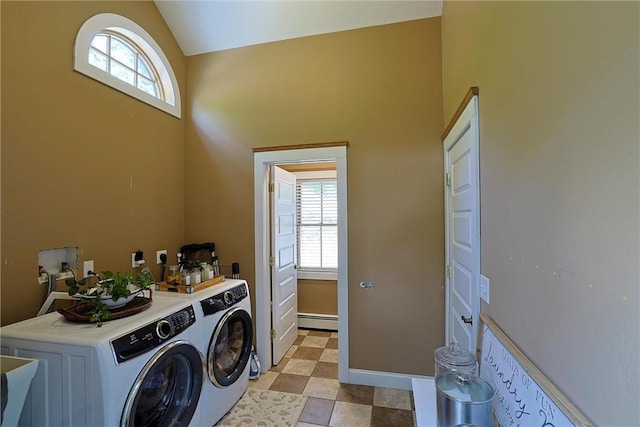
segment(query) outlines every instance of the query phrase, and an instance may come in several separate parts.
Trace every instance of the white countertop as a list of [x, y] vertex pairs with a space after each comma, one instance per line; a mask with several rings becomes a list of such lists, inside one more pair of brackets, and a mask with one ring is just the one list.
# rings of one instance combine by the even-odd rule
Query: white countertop
[[436, 427], [437, 423], [436, 389], [434, 380], [433, 378], [412, 378], [412, 384], [415, 410], [417, 427]]

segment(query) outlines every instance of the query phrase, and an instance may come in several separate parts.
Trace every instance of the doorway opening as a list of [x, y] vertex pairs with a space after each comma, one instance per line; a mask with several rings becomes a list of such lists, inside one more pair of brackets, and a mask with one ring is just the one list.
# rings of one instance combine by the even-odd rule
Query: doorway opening
[[338, 304], [338, 345], [340, 349], [338, 359], [338, 380], [348, 384], [348, 296], [347, 279], [348, 275], [347, 232], [347, 203], [346, 142], [286, 147], [278, 147], [271, 149], [254, 149], [254, 192], [255, 226], [255, 249], [256, 281], [255, 285], [256, 311], [255, 315], [256, 329], [256, 350], [262, 363], [262, 369], [265, 373], [272, 365], [271, 311], [272, 303], [271, 299], [270, 240], [269, 171], [272, 166], [279, 165], [302, 163], [335, 162], [338, 206], [338, 228], [337, 232], [338, 254], [337, 282]]
[[297, 299], [297, 312], [298, 328], [309, 329], [319, 329], [338, 332], [337, 293], [337, 270], [338, 266], [337, 217], [338, 206], [337, 195], [336, 166], [335, 162], [303, 162], [276, 165], [295, 176], [296, 225], [295, 232], [296, 247]]

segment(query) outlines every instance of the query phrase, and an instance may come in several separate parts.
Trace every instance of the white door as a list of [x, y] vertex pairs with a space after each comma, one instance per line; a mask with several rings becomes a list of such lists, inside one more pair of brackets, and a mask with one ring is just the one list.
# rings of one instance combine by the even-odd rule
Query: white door
[[477, 96], [473, 96], [447, 136], [444, 141], [445, 169], [446, 281], [446, 309], [445, 330], [446, 344], [457, 342], [462, 347], [474, 353], [477, 339], [480, 304], [479, 284], [480, 280], [479, 177], [479, 160]]
[[277, 365], [296, 339], [297, 335], [297, 289], [296, 254], [296, 176], [276, 166], [272, 166], [270, 191], [271, 197], [271, 263], [272, 311], [272, 365]]

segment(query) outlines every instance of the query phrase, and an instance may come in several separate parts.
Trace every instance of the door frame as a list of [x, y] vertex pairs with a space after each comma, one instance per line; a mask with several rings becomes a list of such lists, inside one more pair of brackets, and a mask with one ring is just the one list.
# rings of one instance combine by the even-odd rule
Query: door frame
[[480, 308], [481, 244], [480, 221], [480, 171], [478, 99], [479, 91], [478, 87], [471, 87], [465, 97], [442, 136], [443, 146], [445, 178], [444, 186], [445, 198], [445, 301], [445, 345], [450, 345], [450, 317], [451, 313], [450, 288], [450, 278], [447, 273], [450, 262], [450, 210], [449, 189], [446, 176], [450, 171], [448, 165], [450, 150], [458, 140], [458, 136], [463, 132], [468, 123], [471, 123], [472, 139], [471, 143], [476, 175], [475, 180], [476, 185], [475, 190], [477, 212], [475, 216], [476, 228], [475, 226], [478, 250], [474, 257], [474, 262], [478, 267], [472, 284], [476, 289], [472, 294], [478, 296], [475, 300], [470, 302], [473, 317], [472, 332], [474, 346], [477, 347], [477, 343]]
[[270, 247], [269, 226], [269, 198], [268, 194], [269, 176], [269, 166], [276, 164], [324, 161], [336, 161], [338, 204], [338, 278], [337, 282], [338, 294], [338, 381], [345, 383], [349, 383], [348, 310], [348, 263], [347, 220], [347, 142], [325, 144], [284, 147], [275, 147], [271, 149], [254, 149], [254, 206], [255, 238], [255, 295], [256, 351], [261, 362], [262, 371], [266, 372], [271, 368], [272, 362], [270, 330], [271, 324], [270, 272], [269, 261]]

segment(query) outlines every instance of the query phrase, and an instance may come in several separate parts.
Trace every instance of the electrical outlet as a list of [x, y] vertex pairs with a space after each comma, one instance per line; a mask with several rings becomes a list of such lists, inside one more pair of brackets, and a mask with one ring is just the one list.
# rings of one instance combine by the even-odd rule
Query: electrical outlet
[[163, 255], [164, 253], [165, 257], [167, 254], [167, 250], [160, 250], [156, 252], [157, 264], [161, 264], [162, 263], [161, 259], [161, 255]]
[[490, 301], [490, 280], [486, 276], [482, 275], [480, 277], [480, 297], [487, 303], [491, 302]]
[[132, 253], [132, 268], [134, 268], [142, 266], [145, 262], [144, 255], [143, 251], [139, 250], [135, 251], [137, 252]]
[[93, 260], [83, 261], [83, 277], [88, 277], [90, 271], [95, 272], [94, 267], [94, 262]]

